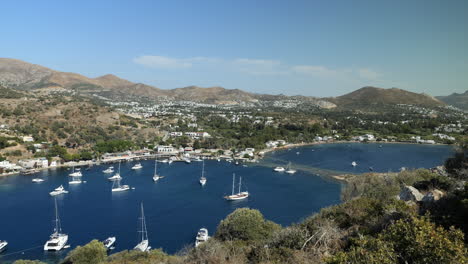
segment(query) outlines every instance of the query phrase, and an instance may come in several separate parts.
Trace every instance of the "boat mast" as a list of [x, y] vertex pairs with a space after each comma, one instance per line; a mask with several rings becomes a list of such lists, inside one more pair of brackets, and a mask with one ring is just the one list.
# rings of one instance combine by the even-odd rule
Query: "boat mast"
[[61, 233], [62, 230], [61, 229], [60, 221], [58, 213], [58, 209], [57, 202], [56, 198], [54, 198], [55, 206], [55, 230], [54, 228], [55, 233]]
[[202, 178], [204, 178], [204, 170], [205, 164], [203, 159], [202, 168]]
[[240, 177], [239, 186], [239, 193], [238, 191], [239, 195], [241, 192], [241, 185], [242, 177]]
[[155, 159], [155, 165], [154, 176], [158, 175], [157, 174], [157, 159]]
[[121, 161], [119, 161], [119, 164], [118, 173], [120, 176], [120, 171]]
[[146, 227], [146, 223], [144, 213], [143, 203], [141, 203], [141, 222], [142, 230], [139, 232], [143, 233], [141, 235], [141, 241], [148, 240], [147, 230]]
[[233, 173], [233, 177], [232, 190], [232, 195], [234, 195], [234, 191], [235, 179], [235, 173]]

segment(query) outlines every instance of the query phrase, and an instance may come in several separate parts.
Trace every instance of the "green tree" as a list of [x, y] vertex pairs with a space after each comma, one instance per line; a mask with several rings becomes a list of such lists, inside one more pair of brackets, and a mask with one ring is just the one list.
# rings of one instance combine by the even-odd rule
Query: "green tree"
[[281, 228], [279, 225], [265, 219], [261, 213], [257, 210], [246, 208], [239, 208], [222, 220], [217, 229], [215, 236], [221, 240], [236, 240], [253, 241], [265, 239], [271, 236], [273, 233]]
[[38, 260], [15, 260], [17, 261], [13, 262], [13, 264], [47, 264]]
[[73, 264], [97, 264], [102, 262], [106, 259], [107, 255], [107, 251], [105, 247], [102, 243], [97, 240], [94, 240], [89, 243], [83, 246], [79, 246], [75, 249], [71, 251], [67, 257]]

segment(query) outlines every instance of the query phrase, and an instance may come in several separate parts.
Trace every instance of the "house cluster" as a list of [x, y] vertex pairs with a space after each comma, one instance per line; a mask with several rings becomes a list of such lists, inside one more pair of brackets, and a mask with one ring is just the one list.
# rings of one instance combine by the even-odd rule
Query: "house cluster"
[[278, 140], [274, 141], [268, 141], [266, 144], [267, 147], [269, 148], [273, 148], [282, 146], [286, 145], [286, 141], [284, 140]]
[[364, 135], [352, 137], [352, 140], [363, 142], [366, 141], [375, 141], [376, 139], [374, 135], [370, 134], [366, 134]]
[[437, 137], [443, 140], [447, 140], [454, 141], [456, 140], [455, 137], [449, 136], [445, 134], [438, 133], [434, 133], [433, 136]]
[[455, 124], [448, 124], [437, 127], [435, 129], [436, 132], [456, 133], [460, 133], [464, 131], [464, 129], [463, 125], [459, 122]]
[[7, 160], [3, 160], [5, 161], [0, 161], [0, 174], [7, 173], [19, 172], [22, 168], [23, 167], [16, 165], [18, 164], [11, 163]]
[[168, 134], [172, 137], [180, 137], [184, 135], [189, 137], [193, 139], [208, 138], [212, 136], [207, 132], [171, 132]]
[[18, 163], [19, 166], [25, 169], [44, 168], [55, 167], [58, 165], [56, 161], [54, 160], [52, 160], [49, 164], [49, 160], [47, 158], [43, 157], [41, 158], [29, 159], [19, 160]]
[[428, 140], [424, 139], [423, 139], [419, 136], [413, 136], [410, 138], [416, 142], [416, 143], [425, 144], [434, 144], [436, 143], [435, 140], [427, 139]]

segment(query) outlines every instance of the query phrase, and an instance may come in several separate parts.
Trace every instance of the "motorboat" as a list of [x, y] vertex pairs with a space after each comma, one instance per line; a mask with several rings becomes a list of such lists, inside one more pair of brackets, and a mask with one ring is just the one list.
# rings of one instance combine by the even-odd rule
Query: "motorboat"
[[140, 164], [142, 163], [138, 163], [136, 164], [130, 169], [134, 170], [138, 170], [143, 168], [144, 167]]
[[8, 242], [3, 240], [0, 240], [0, 253], [1, 253], [7, 249]]
[[167, 163], [170, 161], [168, 159], [164, 159], [159, 162], [163, 163]]
[[232, 192], [232, 194], [224, 197], [226, 200], [230, 201], [241, 200], [249, 197], [249, 193], [247, 191], [243, 192], [241, 192], [241, 187], [242, 179], [240, 176], [239, 183], [239, 189], [238, 193], [235, 194], [234, 192], [235, 178], [235, 174], [233, 174]]
[[285, 172], [289, 174], [293, 174], [296, 173], [296, 170], [292, 169], [291, 166], [291, 162], [289, 162], [287, 167], [285, 171]]
[[114, 168], [115, 167], [111, 166], [110, 167], [103, 171], [103, 173], [108, 174], [110, 174], [114, 172]]
[[55, 225], [54, 232], [51, 234], [49, 239], [44, 245], [44, 251], [59, 251], [63, 249], [65, 247], [68, 240], [68, 235], [63, 233], [62, 234], [61, 224], [58, 212], [57, 202], [55, 198], [55, 221], [54, 219]]
[[358, 164], [354, 161], [350, 164], [354, 167], [358, 166], [356, 165]]
[[274, 171], [279, 172], [284, 172], [285, 170], [285, 168], [283, 167], [276, 167], [275, 166]]
[[202, 174], [199, 180], [200, 183], [203, 187], [206, 184], [207, 180], [207, 179], [204, 175], [204, 170], [205, 164], [203, 160], [202, 169]]
[[102, 241], [103, 244], [109, 252], [111, 250], [114, 248], [114, 245], [116, 241], [116, 237], [110, 237], [106, 239], [107, 240]]
[[60, 186], [54, 189], [55, 190], [49, 193], [52, 196], [56, 196], [61, 194], [65, 194], [69, 192], [65, 190], [63, 186], [64, 185], [60, 185]]
[[69, 184], [81, 184], [82, 182], [81, 177], [73, 176], [71, 180], [70, 182], [69, 180]]
[[145, 218], [144, 213], [143, 203], [141, 203], [141, 215], [140, 219], [141, 223], [141, 230], [137, 231], [140, 233], [141, 233], [141, 239], [139, 243], [134, 247], [134, 250], [145, 252], [149, 251], [151, 248], [149, 245], [148, 235], [147, 231]]
[[190, 164], [191, 162], [191, 160], [187, 158], [183, 161], [185, 161], [185, 163]]
[[33, 181], [31, 182], [39, 183], [44, 181], [44, 179], [40, 178], [35, 178], [31, 180]]
[[158, 175], [157, 172], [157, 160], [155, 160], [155, 168], [153, 177], [153, 181], [156, 182], [160, 179], [164, 178], [164, 176]]
[[74, 166], [73, 168], [73, 172], [68, 175], [71, 177], [82, 177], [82, 174], [80, 170], [78, 169], [75, 170]]
[[208, 230], [206, 228], [202, 228], [198, 231], [195, 242], [195, 247], [197, 247], [201, 244], [205, 242], [209, 239]]

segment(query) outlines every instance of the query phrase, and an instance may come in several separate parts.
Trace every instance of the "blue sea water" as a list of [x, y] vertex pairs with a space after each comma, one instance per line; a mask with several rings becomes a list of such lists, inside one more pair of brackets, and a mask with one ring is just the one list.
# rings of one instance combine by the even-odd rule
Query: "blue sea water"
[[[266, 218], [282, 225], [298, 222], [323, 208], [340, 202], [340, 184], [300, 169], [295, 175], [273, 172], [271, 168], [261, 165], [236, 166], [227, 162], [205, 161], [207, 183], [203, 188], [198, 182], [201, 172], [202, 162], [164, 164], [158, 165], [158, 173], [167, 176], [155, 184], [152, 180], [154, 160], [141, 161], [144, 168], [138, 171], [130, 170], [135, 162], [122, 163], [123, 183], [136, 188], [127, 192], [111, 193], [112, 184], [102, 172], [107, 166], [94, 166], [87, 170], [83, 169], [83, 184], [68, 186], [69, 170], [59, 169], [39, 172], [45, 181], [41, 183], [31, 183], [32, 176], [16, 176], [0, 177], [0, 239], [9, 241], [8, 250], [0, 255], [0, 263], [18, 259], [38, 259], [54, 263], [65, 256], [67, 251], [56, 253], [43, 253], [42, 246], [53, 230], [54, 198], [47, 194], [62, 183], [69, 193], [57, 197], [63, 230], [68, 235], [71, 248], [85, 244], [93, 239], [104, 239], [110, 236], [117, 236], [116, 251], [133, 248], [138, 242], [139, 203], [144, 202], [150, 246], [160, 248], [169, 253], [174, 253], [193, 242], [198, 228], [207, 227], [211, 235], [221, 220], [237, 208], [244, 207], [259, 209]], [[271, 153], [267, 158], [282, 164], [289, 162], [339, 171], [367, 171], [365, 167], [372, 166], [380, 171], [396, 170], [403, 166], [412, 168], [429, 167], [440, 164], [453, 152], [452, 148], [443, 146], [433, 146], [389, 144], [381, 148], [372, 144], [333, 144], [305, 147]], [[231, 193], [232, 173], [243, 177], [243, 187], [252, 194], [247, 200], [233, 202], [225, 201], [222, 196]], [[349, 165], [355, 159], [359, 164], [355, 169]]]

